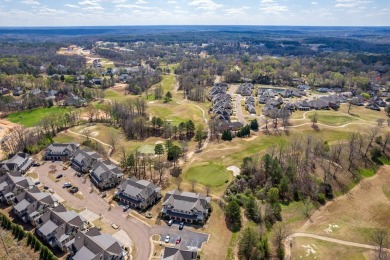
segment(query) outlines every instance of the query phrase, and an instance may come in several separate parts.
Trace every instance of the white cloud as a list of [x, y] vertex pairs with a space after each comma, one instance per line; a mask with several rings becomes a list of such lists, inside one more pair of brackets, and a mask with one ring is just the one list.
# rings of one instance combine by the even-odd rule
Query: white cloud
[[197, 6], [197, 9], [205, 10], [210, 11], [214, 11], [219, 9], [225, 5], [219, 4], [211, 0], [194, 0], [190, 2], [189, 5]]
[[66, 4], [63, 6], [67, 7], [72, 8], [79, 8], [79, 6], [71, 4]]
[[143, 5], [149, 3], [146, 1], [142, 0], [138, 0], [134, 3], [137, 5]]
[[318, 5], [318, 2], [312, 1], [311, 4], [314, 5]]
[[111, 0], [112, 3], [117, 4], [122, 4], [126, 2], [128, 0]]
[[179, 2], [172, 0], [166, 2], [169, 4], [176, 4]]
[[21, 3], [29, 5], [39, 5], [41, 4], [37, 1], [33, 0], [25, 0], [21, 1]]
[[272, 0], [262, 0], [260, 7], [260, 10], [264, 13], [266, 14], [279, 15], [283, 12], [284, 12], [288, 11], [288, 7], [284, 5], [280, 5], [276, 2]]
[[370, 3], [372, 3], [372, 1], [364, 0], [336, 0], [336, 4], [335, 7], [338, 8], [357, 8], [368, 5]]
[[241, 16], [245, 15], [245, 10], [251, 9], [247, 6], [244, 6], [240, 8], [234, 8], [226, 9], [223, 11], [227, 14], [225, 15], [232, 16]]
[[120, 8], [136, 9], [150, 9], [150, 7], [142, 6], [143, 5], [127, 4], [119, 4], [114, 7], [121, 9]]
[[80, 5], [84, 5], [95, 6], [99, 6], [101, 1], [99, 0], [87, 0], [83, 1], [77, 3]]
[[105, 9], [101, 6], [99, 5], [95, 6], [89, 6], [82, 9], [93, 11], [100, 11]]

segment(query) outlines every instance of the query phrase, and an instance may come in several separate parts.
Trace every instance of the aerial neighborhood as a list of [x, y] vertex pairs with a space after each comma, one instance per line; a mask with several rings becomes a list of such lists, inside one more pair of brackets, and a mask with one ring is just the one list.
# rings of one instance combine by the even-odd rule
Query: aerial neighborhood
[[[387, 259], [390, 248], [390, 188], [390, 40], [388, 28], [379, 27], [189, 26], [80, 27], [10, 28], [0, 28], [0, 259], [141, 260], [364, 259]], [[53, 21], [68, 21], [72, 11], [78, 10], [78, 17], [90, 17], [91, 23], [103, 16], [111, 23], [130, 16], [136, 19], [147, 13], [150, 21], [169, 14], [146, 7], [158, 1], [91, 1], [62, 5], [68, 11], [49, 9], [52, 3], [39, 1], [17, 1], [42, 15], [53, 17]], [[221, 0], [201, 1], [165, 1], [177, 18], [192, 17], [178, 7], [186, 5], [218, 20], [225, 16], [242, 16], [251, 8], [225, 9], [230, 4]], [[261, 14], [274, 15], [274, 9], [290, 18], [285, 7], [289, 1], [259, 1]], [[358, 15], [375, 8], [366, 8], [376, 0], [354, 2]], [[112, 6], [122, 13], [116, 17], [104, 10]], [[2, 1], [0, 9], [10, 5], [12, 1]], [[18, 13], [12, 9], [4, 20]], [[335, 3], [337, 8], [348, 4]], [[313, 8], [320, 4], [311, 2]]]

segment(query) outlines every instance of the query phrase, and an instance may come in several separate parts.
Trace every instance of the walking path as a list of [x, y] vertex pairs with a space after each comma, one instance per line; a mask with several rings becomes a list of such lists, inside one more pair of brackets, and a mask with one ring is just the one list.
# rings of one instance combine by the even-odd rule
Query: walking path
[[[333, 243], [341, 244], [343, 245], [356, 247], [369, 249], [372, 250], [378, 250], [378, 246], [369, 245], [347, 241], [342, 240], [323, 236], [306, 233], [293, 233], [287, 237], [284, 244], [285, 250], [285, 259], [288, 260], [291, 258], [291, 245], [293, 238], [300, 237], [304, 237], [317, 239]], [[384, 248], [383, 251], [388, 252], [390, 252], [390, 249]]]

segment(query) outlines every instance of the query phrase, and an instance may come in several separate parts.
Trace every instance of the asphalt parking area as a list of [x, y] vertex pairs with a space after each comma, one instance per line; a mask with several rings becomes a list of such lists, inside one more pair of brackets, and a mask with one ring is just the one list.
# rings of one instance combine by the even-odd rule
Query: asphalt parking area
[[160, 241], [165, 244], [165, 239], [168, 234], [170, 235], [170, 239], [169, 243], [171, 244], [175, 244], [177, 239], [181, 236], [181, 240], [180, 244], [189, 247], [200, 249], [202, 246], [202, 244], [208, 240], [208, 234], [194, 232], [189, 230], [182, 230], [165, 228], [164, 230], [160, 230], [161, 232], [159, 233], [161, 237]]

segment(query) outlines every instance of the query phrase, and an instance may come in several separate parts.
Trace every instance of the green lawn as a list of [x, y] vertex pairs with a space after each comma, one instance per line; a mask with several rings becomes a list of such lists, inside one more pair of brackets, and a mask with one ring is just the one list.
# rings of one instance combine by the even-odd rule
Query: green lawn
[[107, 99], [111, 99], [109, 100], [116, 101], [122, 103], [128, 100], [133, 99], [137, 96], [131, 95], [123, 95], [123, 94], [113, 90], [109, 89], [108, 89], [104, 91], [105, 97]]
[[212, 163], [205, 163], [207, 164], [202, 164], [197, 166], [191, 167], [184, 176], [186, 180], [190, 181], [194, 180], [204, 185], [209, 185], [214, 187], [223, 185], [227, 181], [229, 180], [229, 174], [227, 170], [223, 166]]
[[351, 116], [343, 115], [335, 111], [318, 111], [316, 112], [312, 112], [308, 115], [308, 118], [312, 119], [314, 113], [317, 113], [318, 118], [318, 122], [323, 124], [335, 126], [338, 126], [353, 122], [357, 120]]
[[54, 107], [54, 106], [50, 108], [40, 108], [18, 112], [12, 113], [6, 118], [12, 122], [21, 124], [25, 126], [26, 127], [32, 127], [37, 125], [43, 118], [54, 114], [56, 115], [63, 114], [70, 111], [75, 108], [65, 107]]

